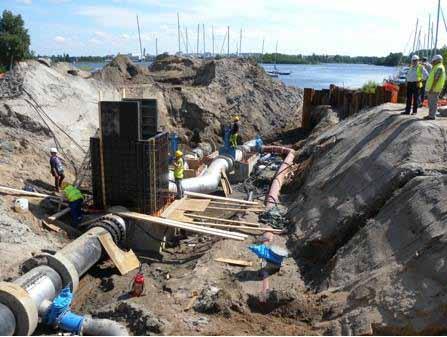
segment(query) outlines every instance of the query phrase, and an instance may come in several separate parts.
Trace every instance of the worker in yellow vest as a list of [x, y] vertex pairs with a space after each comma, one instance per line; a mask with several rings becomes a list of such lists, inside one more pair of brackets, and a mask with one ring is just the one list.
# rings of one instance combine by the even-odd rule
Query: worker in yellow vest
[[417, 55], [413, 55], [411, 59], [412, 62], [408, 71], [406, 81], [407, 79], [407, 95], [405, 112], [402, 113], [409, 115], [412, 109], [412, 114], [416, 114], [418, 107], [420, 93], [420, 89], [423, 87], [422, 83], [424, 76], [427, 76], [428, 74], [424, 67], [419, 62], [419, 58]]
[[183, 153], [179, 150], [177, 150], [175, 154], [176, 160], [175, 158], [174, 167], [174, 174], [175, 182], [177, 190], [177, 199], [182, 199], [184, 195], [183, 187], [182, 186], [182, 182], [184, 174], [184, 168]]
[[427, 80], [426, 86], [426, 90], [428, 98], [429, 110], [429, 115], [423, 118], [429, 120], [436, 120], [437, 106], [439, 96], [444, 87], [446, 79], [446, 73], [445, 68], [443, 64], [443, 57], [440, 55], [435, 55], [432, 60], [433, 67], [431, 71]]
[[233, 124], [230, 132], [229, 143], [230, 141], [230, 146], [235, 149], [237, 148], [238, 142], [239, 124], [239, 117], [237, 116], [236, 115], [233, 119]]
[[64, 182], [62, 185], [63, 191], [65, 196], [68, 201], [71, 215], [72, 219], [72, 224], [75, 228], [82, 220], [83, 216], [82, 212], [83, 200], [84, 198], [80, 190], [71, 184]]

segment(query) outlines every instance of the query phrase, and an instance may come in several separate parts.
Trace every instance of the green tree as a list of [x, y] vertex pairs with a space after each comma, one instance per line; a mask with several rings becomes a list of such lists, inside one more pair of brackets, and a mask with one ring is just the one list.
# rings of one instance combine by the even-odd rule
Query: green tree
[[28, 58], [30, 54], [29, 48], [30, 44], [30, 37], [27, 30], [24, 26], [24, 22], [21, 15], [15, 15], [10, 11], [4, 9], [0, 22], [0, 65], [9, 66], [14, 62]]

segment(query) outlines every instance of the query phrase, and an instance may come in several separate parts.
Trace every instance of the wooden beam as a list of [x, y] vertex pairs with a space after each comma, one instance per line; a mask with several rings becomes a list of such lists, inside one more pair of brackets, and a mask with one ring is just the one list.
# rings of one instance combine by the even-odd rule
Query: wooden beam
[[185, 223], [207, 226], [223, 228], [227, 228], [243, 230], [250, 230], [263, 232], [282, 233], [284, 232], [282, 230], [264, 227], [255, 227], [243, 226], [233, 225], [221, 224], [205, 222], [197, 222], [189, 221]]
[[0, 193], [11, 194], [16, 194], [30, 196], [46, 198], [60, 199], [63, 200], [64, 198], [57, 196], [39, 193], [35, 192], [31, 192], [18, 189], [11, 188], [4, 186], [0, 186]]
[[214, 210], [224, 210], [231, 211], [248, 212], [255, 212], [260, 213], [265, 212], [265, 209], [261, 209], [247, 208], [233, 208], [227, 207], [229, 208], [221, 207], [207, 207], [207, 209]]
[[262, 226], [261, 225], [260, 223], [255, 223], [251, 222], [234, 220], [228, 219], [219, 218], [193, 214], [189, 213], [184, 214], [189, 217], [197, 218], [202, 219], [212, 220], [230, 223], [237, 224], [241, 224], [249, 226], [258, 227]]
[[252, 266], [252, 262], [248, 261], [231, 259], [223, 258], [215, 258], [214, 261], [225, 263], [233, 265], [241, 266], [246, 267]]
[[[219, 205], [239, 207], [251, 207], [254, 205], [250, 205], [235, 203], [227, 202], [215, 201], [211, 201], [210, 203], [215, 205]], [[265, 206], [259, 204], [255, 206], [261, 208], [265, 208]]]
[[195, 225], [177, 221], [161, 218], [139, 213], [133, 212], [116, 212], [117, 215], [138, 220], [140, 220], [171, 227], [178, 228], [193, 232], [218, 236], [220, 237], [238, 240], [242, 241], [249, 236], [247, 235], [215, 229], [211, 229], [207, 227]]
[[188, 196], [200, 198], [202, 198], [214, 200], [229, 201], [238, 203], [242, 204], [253, 205], [257, 206], [259, 203], [251, 201], [243, 200], [239, 199], [222, 197], [213, 195], [199, 193], [195, 192], [185, 191], [184, 194]]

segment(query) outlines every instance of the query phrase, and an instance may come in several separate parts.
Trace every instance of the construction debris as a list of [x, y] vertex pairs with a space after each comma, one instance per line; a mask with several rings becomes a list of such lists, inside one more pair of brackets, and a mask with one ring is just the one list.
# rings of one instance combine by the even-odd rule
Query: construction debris
[[225, 263], [233, 265], [241, 266], [245, 267], [252, 266], [252, 262], [248, 261], [241, 260], [237, 260], [224, 258], [215, 258], [214, 261]]

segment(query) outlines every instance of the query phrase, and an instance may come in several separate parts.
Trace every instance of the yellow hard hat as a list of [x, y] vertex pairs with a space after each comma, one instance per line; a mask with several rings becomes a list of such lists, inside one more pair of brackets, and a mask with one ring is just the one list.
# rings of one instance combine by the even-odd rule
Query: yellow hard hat
[[178, 150], [175, 152], [175, 156], [178, 157], [184, 156], [183, 155], [183, 153], [179, 150]]
[[236, 121], [236, 122], [240, 120], [239, 116], [234, 116], [234, 121]]

